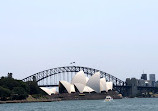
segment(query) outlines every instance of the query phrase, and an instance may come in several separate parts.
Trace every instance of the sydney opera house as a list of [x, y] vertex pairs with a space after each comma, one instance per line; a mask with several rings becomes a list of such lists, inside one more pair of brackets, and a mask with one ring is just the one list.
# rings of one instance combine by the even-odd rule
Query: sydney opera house
[[[97, 72], [90, 77], [91, 78], [86, 77], [83, 71], [81, 71], [77, 73], [76, 74], [72, 79], [71, 83], [70, 83], [66, 81], [59, 81], [59, 92], [58, 92], [59, 94], [63, 94], [68, 93], [66, 94], [80, 93], [78, 94], [91, 93], [89, 94], [95, 93], [99, 94], [103, 92], [107, 92], [113, 89], [113, 83], [111, 82], [107, 82], [105, 78], [100, 78], [100, 72]], [[48, 94], [51, 95], [57, 93], [57, 92], [55, 88], [50, 89], [42, 87], [40, 88]]]

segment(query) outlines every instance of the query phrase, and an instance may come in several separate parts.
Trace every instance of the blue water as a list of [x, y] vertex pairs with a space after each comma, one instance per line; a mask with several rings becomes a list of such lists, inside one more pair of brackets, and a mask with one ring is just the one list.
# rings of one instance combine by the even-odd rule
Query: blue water
[[126, 99], [122, 99], [114, 100], [109, 102], [105, 102], [102, 100], [82, 100], [68, 101], [50, 102], [31, 103], [20, 103], [4, 104], [0, 104], [0, 111], [158, 111], [158, 98], [130, 98]]

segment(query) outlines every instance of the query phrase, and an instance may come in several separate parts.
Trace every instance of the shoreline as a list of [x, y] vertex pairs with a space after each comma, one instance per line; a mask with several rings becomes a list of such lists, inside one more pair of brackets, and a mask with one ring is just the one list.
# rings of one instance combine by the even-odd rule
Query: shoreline
[[42, 102], [50, 102], [61, 101], [61, 99], [50, 99], [52, 100], [49, 99], [47, 100], [30, 100], [32, 101], [28, 100], [30, 101], [26, 100], [14, 100], [4, 101], [0, 101], [0, 104], [13, 103], [29, 103]]
[[[66, 99], [62, 99], [58, 98], [57, 99], [53, 99], [49, 100], [51, 99], [45, 100], [30, 100], [32, 101], [24, 100], [14, 100], [4, 101], [0, 101], [0, 104], [15, 103], [30, 103], [43, 102], [53, 102], [62, 101], [66, 101]], [[137, 98], [158, 98], [158, 97], [136, 97]], [[102, 100], [100, 99], [87, 99], [90, 100]], [[75, 100], [75, 99], [67, 99], [68, 101]], [[76, 99], [78, 100], [88, 100], [86, 99]], [[128, 97], [124, 97], [122, 98], [126, 98]], [[130, 98], [129, 96], [128, 99]], [[132, 98], [131, 97], [131, 99], [132, 99]], [[135, 97], [134, 97], [134, 98], [135, 98]]]

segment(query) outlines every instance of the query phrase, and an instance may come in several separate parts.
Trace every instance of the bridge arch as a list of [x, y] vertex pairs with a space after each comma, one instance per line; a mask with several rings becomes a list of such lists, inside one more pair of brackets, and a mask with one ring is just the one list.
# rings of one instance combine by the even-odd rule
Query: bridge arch
[[64, 67], [59, 67], [46, 70], [39, 72], [23, 79], [21, 79], [25, 82], [30, 81], [37, 81], [37, 83], [54, 75], [60, 74], [61, 73], [70, 72], [74, 72], [76, 73], [82, 70], [88, 77], [88, 75], [92, 76], [95, 72], [100, 72], [101, 76], [102, 77], [100, 78], [105, 77], [107, 81], [112, 81], [115, 86], [124, 86], [125, 82], [114, 76], [105, 72], [92, 68], [79, 66], [66, 66]]

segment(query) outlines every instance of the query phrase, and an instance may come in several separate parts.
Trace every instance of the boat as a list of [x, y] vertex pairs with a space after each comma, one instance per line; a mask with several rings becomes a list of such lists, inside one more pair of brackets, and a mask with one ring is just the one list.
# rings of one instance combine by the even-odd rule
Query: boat
[[105, 100], [103, 101], [110, 101], [114, 99], [110, 96], [106, 96]]

